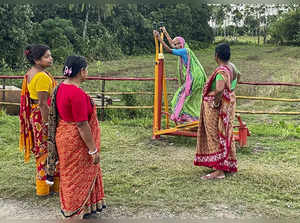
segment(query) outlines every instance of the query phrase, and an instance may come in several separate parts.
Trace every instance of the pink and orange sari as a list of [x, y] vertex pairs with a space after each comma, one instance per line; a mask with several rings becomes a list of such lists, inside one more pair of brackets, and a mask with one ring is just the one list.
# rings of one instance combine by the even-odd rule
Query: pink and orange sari
[[[104, 199], [104, 192], [100, 164], [93, 164], [92, 157], [88, 153], [88, 149], [85, 143], [81, 137], [76, 122], [67, 122], [59, 118], [59, 117], [56, 105], [56, 95], [59, 85], [54, 91], [50, 109], [49, 120], [49, 137], [48, 141], [49, 149], [49, 155], [47, 163], [47, 171], [51, 176], [56, 162], [59, 161], [60, 173], [60, 197], [61, 211], [64, 217], [69, 218], [77, 218], [81, 219], [86, 214], [100, 212], [106, 207]], [[93, 112], [89, 121], [88, 122], [90, 126], [94, 141], [96, 142], [96, 147], [100, 149], [100, 129], [97, 117], [96, 106], [94, 105]]]
[[[93, 165], [92, 158], [88, 153], [88, 149], [85, 144], [80, 135], [76, 123], [70, 123], [60, 120], [56, 132], [56, 143], [60, 166], [61, 169], [60, 174], [61, 178], [60, 185], [60, 193], [61, 211], [65, 217], [71, 217], [75, 215], [82, 217], [85, 214], [89, 214], [97, 211], [100, 212], [105, 204], [103, 198], [104, 198], [104, 194], [101, 169], [99, 164]], [[96, 114], [96, 109], [94, 106], [94, 111], [89, 122], [93, 137], [96, 143], [96, 147], [100, 149], [100, 130]]]
[[[46, 183], [46, 173], [45, 166], [48, 152], [47, 148], [47, 144], [48, 128], [43, 124], [42, 119], [41, 112], [38, 104], [32, 104], [31, 101], [28, 89], [28, 77], [29, 76], [25, 75], [22, 85], [20, 107], [20, 112], [19, 116], [20, 120], [20, 136], [19, 145], [20, 151], [24, 151], [24, 161], [29, 162], [30, 157], [30, 153], [33, 153], [36, 159], [36, 194], [41, 196], [50, 194], [50, 187]], [[58, 193], [58, 173], [56, 173], [56, 178], [55, 180], [56, 184], [51, 188]], [[55, 84], [54, 79], [49, 75], [53, 80], [53, 84]]]
[[[222, 170], [228, 172], [237, 172], [237, 164], [235, 144], [233, 138], [233, 121], [235, 116], [236, 98], [234, 91], [229, 90], [231, 86], [230, 77], [232, 74], [231, 70], [226, 66], [219, 66], [207, 81], [203, 91], [203, 103], [202, 101], [197, 138], [196, 155], [194, 161], [194, 165], [199, 166], [204, 166], [212, 168], [216, 170]], [[219, 108], [214, 108], [213, 106], [214, 96], [209, 95], [212, 84], [217, 74], [221, 74], [225, 81], [225, 88], [222, 95], [221, 104]]]

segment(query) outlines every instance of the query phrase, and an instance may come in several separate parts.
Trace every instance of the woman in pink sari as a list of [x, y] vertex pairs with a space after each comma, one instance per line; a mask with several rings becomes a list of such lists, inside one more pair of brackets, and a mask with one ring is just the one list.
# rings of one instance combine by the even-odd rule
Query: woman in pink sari
[[225, 172], [233, 173], [237, 171], [237, 164], [235, 144], [233, 138], [233, 121], [235, 116], [236, 98], [234, 91], [239, 77], [239, 72], [232, 63], [229, 62], [230, 56], [230, 48], [228, 44], [222, 43], [217, 46], [215, 52], [215, 59], [218, 65], [218, 66], [206, 82], [203, 92], [203, 98], [202, 102], [198, 129], [196, 155], [194, 161], [194, 165], [199, 166], [204, 166], [212, 168], [213, 172], [202, 177], [203, 180], [216, 179], [221, 179], [225, 178]]

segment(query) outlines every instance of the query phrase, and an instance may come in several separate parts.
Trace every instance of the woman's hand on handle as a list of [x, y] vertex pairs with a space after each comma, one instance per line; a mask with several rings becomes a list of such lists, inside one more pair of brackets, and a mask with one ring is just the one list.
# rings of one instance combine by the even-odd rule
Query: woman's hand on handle
[[161, 43], [168, 53], [171, 53], [172, 51], [170, 47], [165, 43], [161, 37], [159, 32], [155, 30], [153, 30], [153, 34], [159, 41]]
[[153, 30], [153, 34], [156, 38], [157, 37], [159, 36], [159, 32], [157, 30]]
[[163, 27], [160, 27], [160, 30], [164, 33], [166, 38], [167, 38], [169, 45], [173, 48], [175, 48], [173, 42], [172, 38], [170, 36], [166, 30], [165, 26], [161, 26]]
[[161, 27], [160, 26], [160, 30], [165, 33], [167, 33], [165, 26]]

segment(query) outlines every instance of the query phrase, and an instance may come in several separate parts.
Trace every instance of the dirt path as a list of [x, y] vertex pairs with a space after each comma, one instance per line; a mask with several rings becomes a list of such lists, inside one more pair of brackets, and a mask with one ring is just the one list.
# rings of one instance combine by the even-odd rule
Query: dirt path
[[[100, 214], [102, 219], [121, 219], [125, 220], [142, 219], [162, 219], [167, 220], [166, 222], [177, 219], [181, 220], [186, 219], [192, 220], [209, 219], [242, 219], [250, 216], [239, 216], [238, 214], [231, 211], [225, 206], [220, 206], [218, 207], [213, 207], [209, 212], [201, 210], [195, 210], [191, 213], [184, 212], [179, 214], [176, 214], [166, 210], [143, 210], [136, 212], [136, 211], [121, 207], [118, 208], [114, 207], [110, 207]], [[35, 206], [33, 204], [22, 201], [10, 200], [0, 198], [0, 219], [3, 220], [34, 220], [61, 219], [61, 215], [57, 207], [47, 208], [43, 207]]]
[[57, 208], [50, 209], [52, 208], [34, 207], [29, 203], [13, 200], [9, 200], [5, 199], [5, 200], [0, 198], [0, 218], [1, 220], [20, 219], [30, 219], [34, 220], [41, 219], [56, 219], [60, 218], [58, 210], [55, 209]]

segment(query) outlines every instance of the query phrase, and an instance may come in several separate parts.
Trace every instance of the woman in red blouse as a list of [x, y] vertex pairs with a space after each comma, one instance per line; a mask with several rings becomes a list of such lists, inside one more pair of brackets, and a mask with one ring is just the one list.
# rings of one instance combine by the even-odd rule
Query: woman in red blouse
[[95, 213], [100, 211], [105, 208], [103, 187], [101, 169], [99, 164], [100, 158], [99, 154], [100, 150], [100, 130], [97, 118], [96, 108], [90, 96], [83, 91], [79, 86], [86, 78], [88, 74], [86, 58], [78, 56], [69, 56], [66, 61], [63, 70], [64, 75], [68, 78], [60, 84], [54, 91], [51, 104], [49, 118], [49, 140], [48, 138], [49, 153], [47, 163], [47, 179], [51, 184], [55, 162], [59, 161], [61, 178], [60, 185], [60, 195], [61, 211], [64, 217], [68, 218], [72, 217], [87, 218], [96, 217]]

